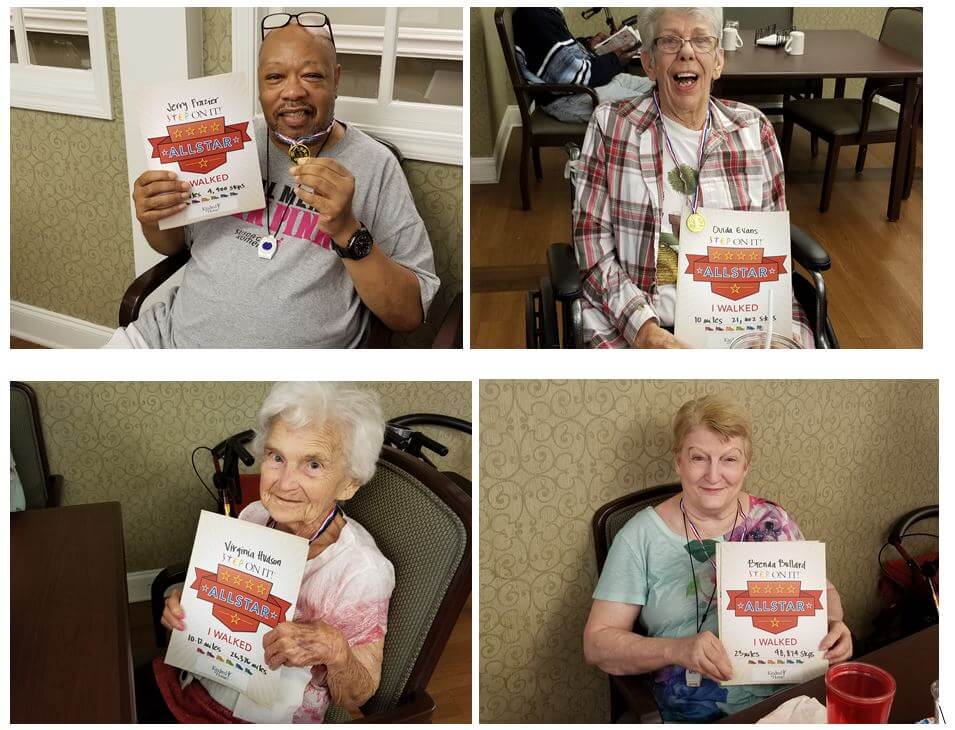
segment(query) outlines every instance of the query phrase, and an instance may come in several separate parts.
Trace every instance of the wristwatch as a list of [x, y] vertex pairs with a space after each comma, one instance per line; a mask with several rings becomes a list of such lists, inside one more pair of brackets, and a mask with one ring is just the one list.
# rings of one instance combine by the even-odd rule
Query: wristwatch
[[373, 244], [373, 239], [371, 234], [363, 223], [359, 222], [359, 228], [353, 233], [345, 247], [340, 247], [332, 241], [333, 248], [340, 258], [346, 259], [359, 260], [367, 256], [371, 251]]

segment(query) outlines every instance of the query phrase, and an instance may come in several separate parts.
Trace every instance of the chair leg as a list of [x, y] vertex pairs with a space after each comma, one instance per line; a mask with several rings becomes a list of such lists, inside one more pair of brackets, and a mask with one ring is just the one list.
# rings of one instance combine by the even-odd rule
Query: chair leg
[[913, 128], [912, 136], [912, 140], [909, 153], [909, 157], [903, 191], [903, 199], [906, 200], [910, 197], [914, 181], [914, 177], [916, 166], [917, 140], [916, 130]]
[[815, 134], [811, 134], [811, 156], [814, 160], [818, 156], [819, 152], [819, 137]]
[[836, 173], [840, 149], [840, 145], [835, 141], [830, 141], [828, 145], [828, 151], [825, 169], [820, 205], [820, 212], [826, 212], [829, 208], [834, 180]]
[[784, 120], [782, 144], [782, 153], [784, 168], [788, 168], [788, 161], [792, 140], [794, 124], [793, 120], [788, 116], [784, 114]]
[[855, 168], [855, 172], [857, 175], [861, 175], [864, 169], [867, 153], [867, 149], [868, 145], [860, 143]]
[[540, 181], [543, 179], [542, 170], [541, 160], [540, 155], [540, 148], [535, 146], [533, 149], [533, 160], [536, 180]]
[[522, 142], [522, 146], [519, 176], [521, 196], [523, 210], [527, 211], [531, 209], [530, 195], [528, 183], [528, 168], [530, 149], [530, 142], [525, 136]]

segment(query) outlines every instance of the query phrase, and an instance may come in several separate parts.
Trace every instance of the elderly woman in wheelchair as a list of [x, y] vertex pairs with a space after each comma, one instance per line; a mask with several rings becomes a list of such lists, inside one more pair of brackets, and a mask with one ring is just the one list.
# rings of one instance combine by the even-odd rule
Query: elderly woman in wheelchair
[[[740, 710], [785, 687], [777, 685], [718, 685], [733, 675], [728, 655], [718, 637], [717, 608], [712, 601], [716, 583], [715, 564], [707, 547], [718, 541], [784, 541], [805, 539], [793, 518], [777, 504], [742, 491], [752, 456], [752, 431], [748, 413], [728, 397], [708, 395], [682, 405], [672, 425], [672, 452], [682, 488], [667, 499], [636, 514], [615, 535], [593, 596], [594, 600], [584, 632], [584, 651], [587, 661], [611, 675], [653, 674], [653, 695], [664, 721], [705, 722]], [[819, 646], [831, 664], [851, 657], [852, 638], [844, 622], [840, 597], [830, 582], [827, 589], [828, 633]]]
[[[294, 621], [282, 623], [264, 637], [265, 658], [272, 669], [282, 666], [301, 668], [307, 681], [301, 701], [274, 718], [275, 722], [321, 722], [330, 703], [352, 709], [360, 706], [377, 691], [390, 598], [394, 587], [394, 570], [366, 529], [345, 515], [341, 505], [375, 474], [376, 460], [383, 443], [385, 423], [376, 394], [322, 383], [282, 383], [275, 385], [260, 409], [254, 449], [262, 458], [259, 501], [248, 505], [238, 517], [308, 539], [310, 547]], [[210, 680], [182, 673], [158, 659], [153, 663], [157, 684], [171, 713], [182, 722], [231, 722], [238, 695], [233, 690]], [[180, 604], [181, 591], [175, 589], [166, 601], [161, 623], [170, 631], [183, 631], [187, 620]]]
[[[757, 211], [785, 211], [783, 164], [773, 127], [761, 112], [743, 104], [711, 98], [711, 86], [723, 71], [724, 57], [719, 43], [722, 27], [721, 8], [660, 8], [646, 10], [640, 17], [643, 66], [656, 88], [649, 96], [599, 106], [590, 121], [578, 166], [574, 212], [574, 239], [580, 270], [582, 340], [591, 347], [677, 348], [684, 346], [671, 332], [676, 308], [676, 266], [681, 212], [686, 206]], [[794, 339], [803, 347], [827, 344], [824, 290], [821, 308], [816, 301], [809, 318], [797, 300], [793, 302]], [[807, 251], [792, 250], [794, 258], [805, 266], [808, 260], [818, 287], [817, 269], [828, 269], [828, 255], [794, 229], [794, 242]]]

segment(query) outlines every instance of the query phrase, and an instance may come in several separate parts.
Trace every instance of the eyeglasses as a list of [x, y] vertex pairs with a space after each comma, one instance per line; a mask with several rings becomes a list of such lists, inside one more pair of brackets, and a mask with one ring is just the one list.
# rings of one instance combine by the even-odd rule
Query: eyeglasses
[[665, 53], [677, 53], [681, 51], [685, 43], [690, 43], [695, 52], [704, 53], [711, 53], [716, 49], [720, 39], [713, 36], [696, 36], [689, 39], [671, 35], [654, 38], [654, 44], [657, 49]]
[[315, 11], [311, 11], [294, 14], [284, 13], [273, 13], [264, 17], [261, 24], [261, 34], [263, 41], [268, 32], [287, 26], [294, 20], [299, 25], [315, 35], [326, 34], [334, 46], [334, 38], [330, 21], [326, 14]]

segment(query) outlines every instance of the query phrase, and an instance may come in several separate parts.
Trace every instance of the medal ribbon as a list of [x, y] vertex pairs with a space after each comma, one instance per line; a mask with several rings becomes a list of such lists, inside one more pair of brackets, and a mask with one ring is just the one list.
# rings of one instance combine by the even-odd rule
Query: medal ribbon
[[[321, 525], [308, 541], [310, 545], [322, 535], [328, 528], [341, 510], [338, 504], [336, 503], [323, 521]], [[269, 527], [275, 527], [275, 522], [271, 517], [266, 525]]]
[[327, 136], [331, 131], [336, 121], [334, 116], [329, 125], [323, 131], [304, 137], [297, 139], [290, 138], [274, 130], [269, 130], [273, 136], [284, 144], [291, 146], [298, 144], [302, 144], [306, 146], [310, 145]]
[[[711, 104], [708, 104], [708, 111], [706, 121], [701, 139], [697, 175], [698, 176], [696, 188], [691, 205], [692, 212], [696, 213], [698, 206], [697, 204], [701, 187], [699, 182], [702, 168], [704, 151], [711, 124], [712, 111]], [[676, 156], [667, 132], [665, 123], [663, 121], [663, 115], [659, 104], [657, 92], [654, 90], [653, 98], [657, 111], [661, 119], [661, 123], [665, 142], [672, 160], [679, 170], [680, 162]]]
[[[683, 513], [693, 532], [696, 540], [703, 546], [704, 540], [690, 517], [685, 514], [683, 498], [681, 496], [680, 504], [680, 508]], [[745, 515], [743, 515], [740, 503], [737, 500], [737, 513], [736, 520], [730, 534], [730, 542], [736, 529], [737, 522], [742, 515], [745, 524]], [[708, 555], [708, 561], [716, 572], [717, 567], [714, 559]], [[740, 542], [745, 541], [741, 539]]]

